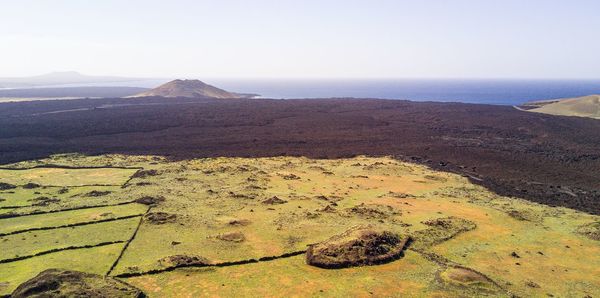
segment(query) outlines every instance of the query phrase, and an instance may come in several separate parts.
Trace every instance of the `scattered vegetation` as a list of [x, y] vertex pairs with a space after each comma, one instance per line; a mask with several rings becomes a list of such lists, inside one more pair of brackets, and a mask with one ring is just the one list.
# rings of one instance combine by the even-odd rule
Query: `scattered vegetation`
[[[0, 258], [0, 294], [9, 294], [20, 284], [47, 269], [64, 267], [93, 274], [118, 276], [153, 296], [176, 296], [184, 292], [192, 296], [227, 295], [263, 296], [270, 294], [310, 296], [322, 295], [341, 296], [485, 296], [596, 296], [600, 264], [600, 248], [596, 239], [599, 217], [564, 208], [553, 208], [495, 194], [461, 176], [436, 172], [425, 167], [388, 158], [357, 157], [349, 159], [325, 160], [285, 157], [261, 158], [216, 158], [176, 161], [150, 156], [96, 156], [65, 155], [19, 164], [20, 169], [49, 164], [67, 166], [58, 172], [58, 181], [44, 174], [53, 168], [41, 167], [24, 170], [0, 170], [9, 183], [20, 186], [38, 182], [42, 187], [30, 189], [19, 187], [0, 190]], [[80, 172], [94, 166], [99, 172]], [[319, 267], [333, 268], [346, 267], [339, 270], [325, 270]], [[94, 192], [106, 194], [99, 196], [87, 196]], [[142, 170], [153, 174], [137, 175]]]
[[432, 219], [421, 222], [430, 228], [414, 232], [413, 236], [415, 240], [413, 247], [420, 249], [426, 248], [450, 239], [461, 233], [475, 229], [477, 225], [473, 222], [462, 218], [451, 216], [451, 217]]
[[594, 222], [582, 225], [583, 226], [578, 227], [576, 231], [580, 234], [585, 236], [593, 240], [595, 240], [600, 241], [600, 221], [596, 222]]

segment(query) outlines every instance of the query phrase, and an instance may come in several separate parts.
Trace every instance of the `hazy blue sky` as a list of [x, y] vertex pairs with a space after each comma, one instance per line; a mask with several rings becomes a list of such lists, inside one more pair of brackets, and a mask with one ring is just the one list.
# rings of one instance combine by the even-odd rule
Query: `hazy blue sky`
[[89, 74], [157, 77], [214, 77], [253, 78], [261, 77], [406, 78], [425, 77], [446, 78], [600, 78], [600, 0], [499, 0], [495, 1], [477, 0], [352, 1], [262, 0], [247, 1], [121, 0], [82, 1], [78, 0], [0, 0], [0, 76], [23, 76], [63, 70], [74, 70]]

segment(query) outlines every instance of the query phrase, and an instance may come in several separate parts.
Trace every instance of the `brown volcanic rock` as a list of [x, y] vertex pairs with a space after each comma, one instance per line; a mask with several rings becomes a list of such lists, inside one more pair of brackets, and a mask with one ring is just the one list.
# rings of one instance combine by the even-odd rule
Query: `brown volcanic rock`
[[0, 163], [4, 164], [45, 157], [53, 154], [75, 152], [92, 155], [106, 153], [164, 155], [174, 159], [221, 157], [305, 156], [312, 158], [344, 158], [358, 155], [379, 156], [394, 156], [402, 160], [422, 163], [435, 169], [462, 174], [502, 195], [519, 197], [553, 206], [563, 206], [600, 215], [598, 180], [600, 176], [600, 121], [579, 117], [559, 117], [538, 113], [523, 112], [510, 106], [361, 99], [253, 100], [228, 100], [172, 98], [155, 97], [135, 99], [93, 99], [0, 103]]
[[379, 264], [390, 262], [401, 257], [408, 241], [409, 237], [402, 237], [394, 233], [387, 231], [376, 231], [369, 228], [355, 228], [347, 231], [342, 234], [334, 236], [323, 242], [309, 246], [306, 255], [307, 264], [318, 267], [330, 269]]
[[103, 277], [99, 275], [81, 272], [58, 269], [47, 269], [31, 279], [18, 286], [10, 296], [15, 298], [28, 297], [50, 298], [53, 297], [132, 297], [136, 298], [147, 297], [144, 293], [138, 289], [127, 284], [109, 277]]
[[199, 80], [179, 80], [179, 79], [164, 84], [156, 88], [138, 94], [130, 97], [157, 97], [155, 96], [173, 98], [177, 97], [196, 98], [232, 99], [252, 97], [254, 95], [239, 94], [226, 91], [205, 83]]

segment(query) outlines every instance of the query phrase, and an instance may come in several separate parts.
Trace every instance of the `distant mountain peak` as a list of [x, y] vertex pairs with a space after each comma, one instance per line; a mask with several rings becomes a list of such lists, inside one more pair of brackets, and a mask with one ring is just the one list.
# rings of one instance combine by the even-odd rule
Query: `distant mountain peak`
[[84, 75], [79, 72], [75, 71], [55, 71], [44, 74], [45, 75], [57, 75], [61, 74], [78, 75], [82, 76]]
[[55, 72], [51, 72], [40, 75], [33, 77], [40, 78], [83, 78], [88, 77], [88, 76], [76, 71], [53, 71]]
[[177, 97], [200, 98], [234, 99], [243, 98], [249, 98], [257, 95], [251, 94], [242, 94], [230, 92], [224, 90], [205, 83], [196, 79], [177, 79], [150, 90], [130, 97], [165, 97], [172, 98]]

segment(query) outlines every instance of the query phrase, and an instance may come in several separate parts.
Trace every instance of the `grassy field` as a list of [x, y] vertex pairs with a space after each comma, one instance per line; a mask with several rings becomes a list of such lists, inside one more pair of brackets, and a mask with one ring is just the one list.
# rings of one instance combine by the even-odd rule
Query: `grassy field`
[[600, 119], [600, 95], [591, 95], [582, 97], [565, 99], [555, 100], [547, 102], [530, 103], [531, 107], [537, 107], [528, 111], [535, 112], [555, 115], [568, 116], [587, 117], [589, 118]]
[[109, 168], [87, 169], [44, 168], [35, 168], [31, 169], [18, 170], [20, 172], [15, 174], [16, 170], [10, 169], [0, 169], [0, 180], [6, 183], [20, 185], [28, 183], [33, 183], [45, 186], [74, 186], [97, 185], [121, 185], [137, 170], [133, 169], [121, 169]]
[[[142, 289], [151, 296], [318, 296], [413, 296], [417, 297], [494, 296], [538, 296], [573, 297], [596, 296], [600, 294], [600, 243], [596, 238], [599, 217], [564, 208], [554, 208], [518, 199], [499, 196], [457, 175], [433, 171], [425, 167], [388, 158], [357, 157], [352, 159], [322, 160], [286, 157], [262, 158], [214, 158], [172, 162], [153, 156], [98, 156], [61, 155], [43, 160], [6, 165], [14, 169], [45, 165], [80, 167], [105, 167], [96, 169], [35, 168], [28, 170], [2, 170], [0, 181], [17, 187], [0, 191], [1, 205], [0, 214], [15, 216], [0, 219], [0, 260], [30, 257], [0, 264], [0, 294], [8, 294], [20, 283], [46, 268], [65, 267], [117, 277]], [[402, 258], [387, 264], [343, 269], [322, 269], [306, 265], [303, 254], [308, 245], [320, 242], [354, 227], [373, 227], [412, 237], [413, 241]], [[31, 206], [37, 196], [59, 199], [44, 205]], [[27, 183], [42, 184], [38, 189], [24, 189]]]

